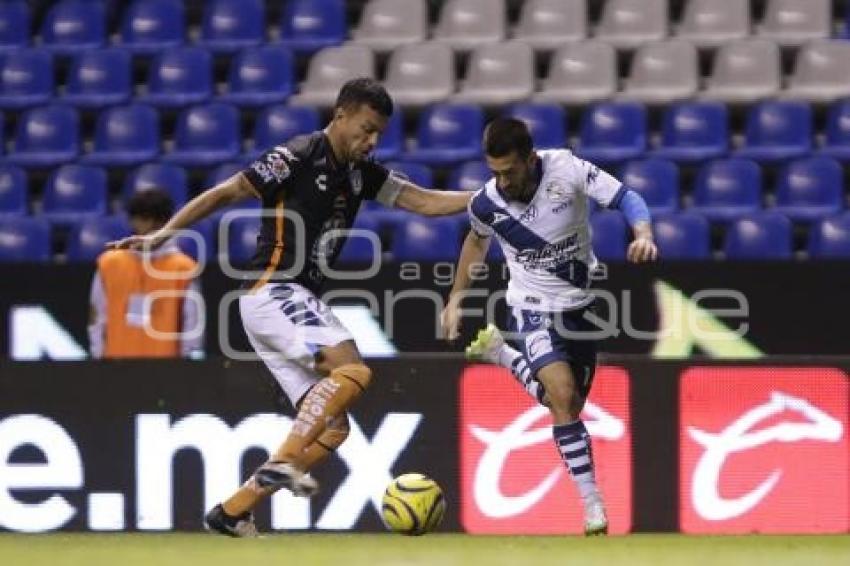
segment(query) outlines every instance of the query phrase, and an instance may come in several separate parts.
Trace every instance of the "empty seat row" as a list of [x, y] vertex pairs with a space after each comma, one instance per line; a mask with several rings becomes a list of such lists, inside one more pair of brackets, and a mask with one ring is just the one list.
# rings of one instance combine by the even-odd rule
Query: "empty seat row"
[[[243, 151], [240, 135], [240, 113], [235, 107], [221, 102], [189, 107], [178, 115], [173, 147], [162, 155], [158, 112], [148, 105], [134, 104], [109, 108], [98, 115], [92, 149], [80, 157], [79, 115], [73, 108], [59, 104], [30, 109], [18, 116], [14, 138], [6, 161], [26, 167], [50, 167], [79, 159], [86, 163], [111, 166], [127, 166], [160, 158], [184, 166], [201, 166], [229, 160], [253, 158], [262, 151], [296, 135], [319, 129], [319, 113], [311, 107], [275, 105], [264, 108], [255, 121], [252, 147]], [[791, 101], [767, 101], [749, 108], [742, 146], [730, 150], [727, 108], [719, 103], [684, 103], [668, 107], [663, 114], [660, 140], [650, 148], [646, 108], [638, 103], [600, 103], [587, 108], [581, 115], [575, 151], [587, 159], [604, 164], [621, 162], [648, 154], [683, 162], [699, 162], [729, 154], [764, 162], [775, 162], [805, 156], [813, 151], [812, 110], [806, 103]], [[480, 107], [468, 104], [436, 104], [420, 112], [414, 140], [406, 140], [400, 112], [393, 114], [374, 154], [378, 159], [402, 159], [431, 164], [451, 164], [479, 158], [485, 115]], [[505, 113], [527, 122], [537, 148], [565, 147], [568, 143], [566, 114], [560, 106], [541, 104], [519, 104], [508, 107]], [[843, 100], [830, 107], [825, 137], [816, 152], [843, 160], [850, 160], [850, 100]]]
[[26, 167], [50, 167], [77, 160], [90, 164], [110, 166], [128, 166], [161, 158], [165, 161], [188, 166], [208, 165], [241, 158], [249, 159], [261, 151], [299, 134], [316, 130], [319, 126], [319, 116], [315, 109], [280, 106], [267, 106], [258, 116], [253, 134], [255, 147], [243, 154], [240, 133], [240, 115], [235, 107], [220, 102], [186, 108], [178, 117], [172, 150], [161, 155], [162, 141], [157, 111], [150, 106], [139, 104], [112, 107], [99, 114], [95, 126], [94, 142], [91, 151], [80, 156], [79, 115], [73, 108], [61, 104], [30, 109], [19, 117], [11, 151], [5, 158], [8, 162]]
[[[663, 39], [672, 34], [692, 41], [702, 47], [716, 47], [728, 41], [748, 37], [751, 33], [791, 46], [832, 35], [832, 0], [767, 0], [762, 21], [753, 24], [751, 0], [687, 0], [680, 23], [672, 26], [668, 0], [605, 0], [597, 26], [591, 30], [587, 0], [524, 0], [518, 22], [511, 31], [508, 25], [505, 0], [448, 0], [443, 4], [433, 34], [434, 39], [460, 49], [470, 49], [480, 45], [513, 37], [527, 42], [537, 49], [552, 50], [565, 43], [584, 39], [592, 35], [621, 48], [633, 48], [645, 42]], [[380, 50], [390, 50], [405, 43], [424, 40], [428, 38], [426, 0], [371, 0], [364, 9], [359, 26], [352, 32], [353, 40]]]
[[[717, 53], [712, 74], [705, 82], [699, 75], [696, 46], [680, 39], [645, 44], [639, 48], [621, 88], [614, 49], [610, 44], [594, 41], [571, 44], [560, 49], [551, 60], [547, 77], [537, 83], [533, 50], [524, 42], [508, 42], [483, 45], [473, 52], [465, 80], [456, 79], [454, 53], [448, 46], [435, 41], [401, 46], [390, 55], [385, 83], [398, 105], [417, 106], [448, 100], [496, 106], [527, 99], [571, 105], [619, 97], [658, 105], [696, 97], [736, 103], [747, 103], [775, 96], [825, 102], [850, 95], [850, 43], [839, 40], [824, 40], [808, 43], [798, 52], [794, 71], [783, 85], [779, 47], [769, 40], [757, 39], [727, 43]], [[201, 47], [183, 47], [164, 50], [151, 63], [143, 90], [135, 94], [131, 75], [130, 52], [117, 48], [86, 51], [73, 58], [66, 86], [61, 96], [54, 80], [54, 57], [44, 49], [22, 49], [6, 54], [0, 62], [0, 108], [20, 108], [47, 103], [53, 98], [82, 107], [98, 107], [135, 100], [162, 107], [178, 107], [209, 100], [215, 93], [212, 55]], [[296, 90], [292, 51], [279, 45], [244, 48], [230, 62], [226, 90], [217, 95], [220, 100], [246, 106], [257, 106], [286, 100]], [[376, 76], [375, 54], [364, 46], [348, 45], [321, 50], [310, 62], [306, 79], [292, 100], [295, 104], [331, 106], [343, 81], [356, 76]]]
[[[117, 44], [139, 54], [151, 54], [183, 45], [187, 35], [184, 3], [180, 0], [134, 0], [123, 10]], [[197, 43], [215, 52], [231, 52], [264, 42], [269, 22], [265, 21], [265, 0], [211, 0], [204, 3], [201, 30]], [[40, 28], [41, 46], [64, 56], [107, 45], [106, 12], [104, 3], [96, 1], [60, 0], [47, 11]], [[275, 42], [299, 51], [311, 52], [320, 48], [341, 43], [347, 35], [344, 0], [287, 0], [279, 22], [281, 35]], [[32, 14], [26, 0], [5, 0], [0, 6], [0, 50], [9, 51], [30, 45]]]
[[[46, 103], [55, 97], [60, 101], [82, 107], [99, 108], [108, 105], [127, 103], [133, 96], [131, 53], [119, 47], [82, 52], [73, 59], [64, 93], [59, 96], [54, 81], [54, 64], [52, 55], [43, 49], [23, 49], [6, 54], [0, 63], [0, 108], [17, 109]], [[205, 48], [189, 47], [170, 49], [159, 54], [150, 65], [144, 92], [134, 96], [136, 101], [162, 107], [176, 107], [208, 101], [214, 92], [212, 55]], [[244, 106], [259, 106], [283, 101], [294, 91], [293, 60], [290, 50], [282, 47], [262, 46], [242, 50], [231, 62], [228, 73], [227, 90], [218, 95], [218, 100]]]
[[[389, 230], [391, 242], [387, 259], [398, 261], [455, 261], [460, 250], [461, 239], [467, 227], [463, 217], [430, 219], [415, 218], [403, 213], [396, 213], [395, 217], [360, 214], [354, 227], [379, 234]], [[728, 259], [761, 260], [787, 260], [793, 256], [793, 235], [791, 222], [780, 213], [767, 211], [748, 215], [727, 226], [723, 243], [724, 256]], [[175, 239], [178, 246], [196, 259], [227, 261], [235, 265], [245, 265], [254, 253], [259, 227], [259, 219], [242, 216], [218, 228], [226, 231], [227, 250], [217, 249], [218, 238], [212, 220], [206, 219], [189, 228], [195, 235], [182, 235]], [[693, 211], [660, 216], [654, 222], [654, 231], [660, 254], [666, 260], [704, 260], [712, 257], [710, 225], [704, 217]], [[51, 226], [39, 218], [0, 218], [0, 261], [47, 262], [51, 257]], [[131, 230], [125, 216], [90, 218], [72, 228], [67, 241], [66, 258], [70, 261], [93, 261], [104, 249], [105, 243], [128, 235]], [[810, 257], [825, 259], [850, 259], [850, 211], [815, 223], [809, 231], [807, 249]], [[628, 237], [626, 224], [618, 211], [595, 214], [591, 219], [594, 252], [602, 261], [624, 261]], [[343, 248], [339, 260], [341, 264], [355, 264], [375, 261], [377, 252], [369, 239], [353, 236]], [[501, 259], [500, 253], [492, 253], [491, 259]], [[490, 250], [498, 250], [494, 242]]]
[[[528, 99], [570, 105], [580, 105], [617, 97], [660, 105], [695, 97], [742, 104], [776, 96], [820, 102], [826, 102], [850, 95], [850, 43], [840, 40], [817, 40], [806, 44], [797, 52], [794, 70], [787, 80], [783, 79], [780, 49], [774, 41], [763, 39], [743, 39], [726, 43], [715, 54], [711, 73], [705, 80], [700, 75], [697, 48], [691, 43], [679, 39], [645, 43], [637, 49], [627, 77], [621, 83], [615, 49], [611, 44], [596, 40], [569, 44], [560, 48], [551, 58], [546, 77], [539, 81], [535, 76], [534, 53], [527, 43], [514, 41], [481, 45], [473, 50], [464, 81], [456, 80], [454, 52], [444, 44], [436, 41], [404, 45], [393, 51], [388, 62], [385, 84], [397, 103], [407, 106], [420, 106], [450, 99], [487, 105], [500, 105]], [[303, 104], [330, 106], [343, 82], [355, 76], [375, 76], [377, 68], [373, 52], [364, 46], [347, 45], [323, 50], [311, 59], [305, 80], [292, 102]]]

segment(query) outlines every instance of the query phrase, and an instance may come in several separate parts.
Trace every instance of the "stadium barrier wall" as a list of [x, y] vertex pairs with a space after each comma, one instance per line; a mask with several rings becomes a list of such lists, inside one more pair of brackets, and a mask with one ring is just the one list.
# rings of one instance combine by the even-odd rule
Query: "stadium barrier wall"
[[[742, 362], [690, 361], [663, 362], [635, 356], [604, 356], [584, 416], [593, 437], [600, 484], [608, 500], [612, 533], [850, 532], [850, 446], [847, 430], [850, 413], [850, 358], [771, 358]], [[138, 531], [200, 530], [203, 511], [233, 490], [284, 436], [292, 413], [260, 364], [214, 359], [205, 361], [43, 362], [0, 362], [0, 529], [12, 531]], [[580, 503], [552, 444], [547, 411], [533, 403], [502, 368], [464, 364], [454, 356], [407, 356], [370, 362], [377, 376], [370, 391], [354, 408], [351, 436], [334, 457], [315, 473], [324, 489], [311, 501], [279, 493], [257, 513], [261, 530], [382, 530], [377, 509], [384, 486], [393, 475], [414, 470], [434, 476], [445, 491], [449, 508], [442, 529], [475, 533], [579, 533]]]
[[[836, 297], [844, 297], [847, 278], [847, 262], [810, 261], [803, 264], [788, 262], [735, 262], [734, 269], [722, 268], [713, 262], [676, 262], [645, 266], [613, 263], [606, 265], [592, 285], [601, 292], [598, 313], [616, 329], [604, 342], [604, 351], [620, 354], [655, 354], [688, 357], [692, 350], [716, 357], [750, 355], [850, 355], [845, 333], [828, 330], [845, 327], [846, 310], [835, 307]], [[67, 358], [86, 357], [88, 302], [93, 266], [85, 264], [49, 265], [1, 265], [0, 270], [0, 357], [40, 359], [49, 345], [39, 343], [51, 338]], [[330, 281], [326, 292], [333, 295], [332, 304], [369, 306], [364, 315], [374, 317], [398, 351], [406, 353], [446, 352], [448, 346], [437, 337], [437, 317], [452, 283], [454, 263], [385, 263], [375, 276], [358, 281]], [[200, 279], [207, 309], [206, 350], [209, 355], [220, 354], [223, 342], [237, 350], [249, 350], [234, 303], [221, 310], [222, 299], [240, 286], [210, 263]], [[472, 311], [464, 321], [465, 340], [483, 323], [490, 304], [492, 320], [504, 320], [504, 302], [498, 299], [507, 282], [502, 264], [492, 264], [476, 283], [474, 294], [463, 305]], [[651, 333], [659, 333], [663, 318], [676, 321], [675, 311], [697, 315], [711, 308], [719, 330], [741, 328], [745, 331], [739, 340], [717, 340], [718, 335], [694, 336], [691, 328], [674, 329], [684, 340], [666, 342]]]

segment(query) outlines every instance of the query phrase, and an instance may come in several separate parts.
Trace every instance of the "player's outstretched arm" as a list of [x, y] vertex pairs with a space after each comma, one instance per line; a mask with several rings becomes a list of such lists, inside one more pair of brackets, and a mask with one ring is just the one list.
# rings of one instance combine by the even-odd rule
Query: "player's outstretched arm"
[[479, 264], [483, 262], [490, 243], [490, 237], [480, 237], [474, 230], [470, 230], [466, 237], [459, 257], [458, 264], [455, 274], [455, 280], [446, 306], [441, 314], [441, 325], [443, 337], [448, 340], [456, 340], [459, 336], [461, 313], [461, 303], [466, 290], [470, 287], [472, 281], [471, 270], [475, 264]]
[[240, 172], [221, 183], [203, 192], [191, 200], [179, 210], [172, 217], [163, 227], [150, 234], [144, 235], [135, 235], [105, 244], [110, 249], [155, 249], [160, 246], [172, 236], [175, 231], [183, 229], [206, 217], [218, 209], [251, 197], [256, 197], [257, 193], [246, 177]]
[[637, 222], [632, 228], [634, 236], [634, 240], [629, 245], [627, 249], [627, 258], [629, 262], [638, 263], [655, 261], [658, 253], [653, 238], [650, 222]]
[[467, 205], [472, 197], [472, 193], [463, 191], [441, 191], [422, 188], [415, 184], [405, 181], [400, 190], [395, 202], [395, 206], [420, 214], [428, 216], [437, 216], [454, 214], [466, 210]]

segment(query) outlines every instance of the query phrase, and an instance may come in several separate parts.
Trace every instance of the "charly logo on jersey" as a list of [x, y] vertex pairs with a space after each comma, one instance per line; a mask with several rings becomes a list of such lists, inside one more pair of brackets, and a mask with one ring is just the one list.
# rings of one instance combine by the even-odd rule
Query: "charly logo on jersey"
[[[688, 426], [688, 435], [706, 450], [697, 462], [692, 478], [691, 500], [695, 510], [702, 517], [709, 520], [720, 521], [740, 516], [757, 506], [774, 488], [782, 476], [782, 469], [775, 469], [752, 490], [734, 497], [724, 497], [719, 491], [720, 477], [727, 459], [737, 453], [754, 449], [773, 442], [792, 443], [807, 440], [835, 443], [839, 441], [844, 433], [842, 423], [808, 401], [779, 391], [772, 391], [769, 400], [744, 412], [724, 429], [716, 433], [712, 433]], [[786, 411], [793, 413], [804, 420], [785, 420], [765, 428], [759, 428], [759, 425]]]
[[510, 215], [498, 212], [494, 212], [493, 215], [492, 224], [497, 224], [511, 219]]
[[850, 413], [850, 386], [844, 373], [837, 368], [745, 367], [695, 367], [684, 371], [680, 384], [680, 526], [683, 532], [713, 534], [759, 532], [763, 533], [846, 532], [850, 515], [850, 473], [847, 456], [850, 446], [846, 432]]
[[523, 223], [529, 223], [533, 221], [537, 218], [538, 214], [538, 210], [536, 205], [532, 204], [519, 216], [519, 221]]
[[[581, 504], [572, 480], [554, 448], [549, 409], [533, 402], [505, 369], [491, 366], [473, 366], [465, 369], [461, 382], [461, 519], [464, 529], [470, 533], [515, 534], [563, 534], [580, 532], [582, 527]], [[621, 368], [600, 367], [590, 397], [583, 410], [582, 417], [594, 441], [594, 454], [600, 486], [608, 501], [611, 532], [628, 532], [631, 518], [631, 440], [629, 427], [628, 376]]]

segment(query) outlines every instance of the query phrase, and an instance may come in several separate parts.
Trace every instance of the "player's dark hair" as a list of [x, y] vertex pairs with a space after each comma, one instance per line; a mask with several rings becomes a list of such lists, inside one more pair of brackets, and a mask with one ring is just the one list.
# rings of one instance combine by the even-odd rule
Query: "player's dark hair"
[[167, 222], [173, 214], [174, 205], [172, 199], [166, 191], [158, 188], [148, 188], [137, 192], [130, 198], [125, 208], [129, 217], [136, 217], [140, 218], [151, 219], [161, 223]]
[[361, 77], [347, 81], [340, 90], [335, 104], [335, 108], [348, 108], [360, 106], [362, 104], [366, 104], [377, 112], [386, 117], [390, 117], [393, 112], [393, 101], [381, 83], [371, 78], [365, 77]]
[[525, 159], [531, 154], [533, 146], [531, 135], [525, 123], [518, 119], [506, 117], [500, 117], [489, 122], [484, 133], [484, 149], [487, 156], [495, 158], [500, 158], [516, 152], [520, 158]]

